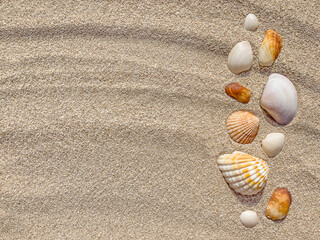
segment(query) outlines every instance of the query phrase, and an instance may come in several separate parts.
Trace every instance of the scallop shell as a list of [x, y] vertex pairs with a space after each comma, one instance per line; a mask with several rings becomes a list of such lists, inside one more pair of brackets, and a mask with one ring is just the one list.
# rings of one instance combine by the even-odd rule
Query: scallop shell
[[295, 116], [297, 111], [297, 93], [295, 87], [289, 79], [282, 75], [274, 73], [270, 75], [266, 85], [264, 89], [262, 97], [260, 103], [261, 107], [267, 111], [278, 123], [283, 124], [287, 124], [291, 122]]
[[228, 56], [227, 65], [230, 71], [237, 74], [248, 70], [251, 68], [253, 60], [253, 54], [251, 46], [249, 42], [247, 41], [244, 41], [237, 43], [232, 49]]
[[266, 31], [264, 40], [259, 50], [259, 64], [262, 66], [271, 66], [276, 59], [280, 53], [281, 49], [283, 45], [281, 36], [276, 32], [272, 30], [267, 30], [269, 31]]
[[225, 154], [220, 156], [217, 161], [220, 170], [222, 174], [226, 181], [229, 185], [234, 191], [243, 195], [252, 195], [256, 194], [263, 189], [266, 183], [269, 170], [269, 168], [265, 161], [245, 153], [236, 151], [231, 154]]
[[251, 113], [246, 111], [238, 111], [233, 113], [228, 117], [226, 126], [229, 134], [232, 139], [237, 142], [242, 144], [246, 144], [251, 143], [254, 139], [258, 132], [260, 121], [258, 117]]

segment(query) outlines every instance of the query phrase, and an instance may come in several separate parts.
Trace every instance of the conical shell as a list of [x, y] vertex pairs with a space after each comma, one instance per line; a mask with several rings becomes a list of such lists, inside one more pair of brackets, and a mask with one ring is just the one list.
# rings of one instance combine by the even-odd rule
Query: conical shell
[[258, 132], [260, 121], [258, 117], [251, 113], [246, 111], [238, 111], [233, 113], [228, 117], [226, 126], [227, 126], [228, 133], [233, 140], [237, 142], [242, 144], [246, 144], [251, 143], [254, 139]]
[[262, 66], [271, 66], [276, 59], [280, 53], [281, 49], [283, 45], [281, 36], [276, 32], [272, 30], [267, 30], [269, 31], [266, 31], [264, 40], [259, 50], [259, 64]]
[[226, 181], [229, 185], [234, 191], [243, 195], [252, 195], [256, 194], [263, 189], [266, 183], [269, 170], [269, 168], [265, 161], [242, 152], [235, 151], [231, 154], [225, 154], [219, 157], [217, 161], [220, 170], [222, 174]]

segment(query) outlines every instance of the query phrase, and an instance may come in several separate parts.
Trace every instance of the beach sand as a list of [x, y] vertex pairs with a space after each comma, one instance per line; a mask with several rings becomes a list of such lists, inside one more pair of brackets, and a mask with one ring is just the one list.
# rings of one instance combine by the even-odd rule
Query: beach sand
[[[69, 1], [0, 1], [0, 102], [0, 239], [241, 239], [320, 239], [320, 161], [319, 156], [320, 128], [319, 75], [320, 62], [319, 41], [320, 37], [319, 14], [319, 1], [236, 1], [148, 1]], [[235, 151], [242, 151], [264, 159], [270, 167], [268, 182], [262, 194], [249, 199], [236, 195], [225, 182], [216, 164], [217, 156]], [[272, 73], [284, 74], [293, 82], [298, 92], [298, 112], [293, 121], [285, 126], [277, 125], [260, 107], [259, 102], [268, 77]], [[261, 119], [259, 132], [253, 143], [246, 145], [237, 144], [227, 134], [225, 123], [228, 115], [237, 110], [249, 110]], [[284, 47], [274, 65], [268, 68], [258, 67], [257, 52], [267, 29], [274, 29], [282, 35]], [[236, 43], [244, 40], [250, 41], [254, 54], [254, 62], [250, 71], [236, 76], [228, 70], [226, 62], [228, 54]], [[280, 222], [274, 222], [265, 218], [265, 210], [270, 197], [277, 187], [287, 187], [291, 193], [293, 201], [287, 218]], [[280, 154], [270, 160], [262, 151], [261, 142], [270, 132], [280, 132], [285, 134], [285, 146]], [[252, 91], [251, 101], [247, 104], [240, 103], [225, 94], [224, 87], [230, 82], [238, 82]], [[239, 218], [241, 212], [248, 209], [256, 211], [260, 220], [256, 227], [248, 229], [241, 224]], [[245, 31], [243, 24], [245, 16], [253, 12], [259, 20], [259, 28], [254, 32]]]

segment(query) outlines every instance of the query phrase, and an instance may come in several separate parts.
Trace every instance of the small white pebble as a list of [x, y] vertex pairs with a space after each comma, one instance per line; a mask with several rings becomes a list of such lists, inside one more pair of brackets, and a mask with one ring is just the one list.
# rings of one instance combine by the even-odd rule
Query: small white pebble
[[244, 25], [246, 29], [246, 30], [250, 31], [254, 31], [258, 26], [258, 20], [256, 16], [253, 14], [251, 13], [246, 16]]
[[251, 228], [257, 225], [259, 219], [256, 213], [256, 212], [249, 210], [242, 212], [240, 216], [240, 220], [243, 225], [248, 228]]

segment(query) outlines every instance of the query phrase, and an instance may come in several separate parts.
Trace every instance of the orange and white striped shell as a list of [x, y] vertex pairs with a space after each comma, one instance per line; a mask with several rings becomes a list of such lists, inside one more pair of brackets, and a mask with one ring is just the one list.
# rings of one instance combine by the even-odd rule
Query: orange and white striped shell
[[222, 174], [226, 181], [229, 185], [234, 191], [243, 195], [252, 195], [256, 194], [263, 189], [266, 183], [269, 170], [269, 168], [265, 161], [259, 158], [254, 157], [248, 154], [241, 152], [236, 151], [231, 154], [225, 154], [220, 156], [217, 161], [220, 170]]
[[259, 50], [259, 55], [258, 53], [259, 60], [259, 64], [262, 66], [271, 66], [276, 59], [280, 53], [282, 46], [283, 48], [282, 40], [281, 36], [276, 32], [272, 30], [267, 30], [269, 31], [266, 31], [264, 40]]
[[251, 113], [246, 111], [238, 111], [233, 113], [228, 117], [226, 125], [227, 127], [228, 133], [233, 140], [239, 143], [243, 144], [247, 144], [252, 142], [256, 136], [258, 132], [260, 121], [258, 117]]

